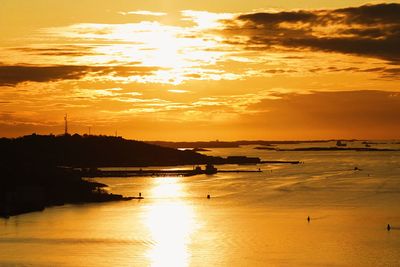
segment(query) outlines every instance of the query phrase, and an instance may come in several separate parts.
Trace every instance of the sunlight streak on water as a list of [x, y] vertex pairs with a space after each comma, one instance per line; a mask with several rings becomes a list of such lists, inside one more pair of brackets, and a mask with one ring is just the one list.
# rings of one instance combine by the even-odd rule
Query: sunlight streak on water
[[194, 211], [191, 205], [179, 198], [185, 195], [183, 185], [179, 182], [178, 178], [157, 178], [151, 193], [153, 198], [169, 198], [166, 200], [156, 201], [147, 207], [143, 219], [145, 225], [149, 231], [154, 244], [148, 250], [147, 254], [152, 266], [188, 266], [190, 258], [190, 251], [188, 247], [191, 242], [192, 236], [196, 229], [196, 220]]

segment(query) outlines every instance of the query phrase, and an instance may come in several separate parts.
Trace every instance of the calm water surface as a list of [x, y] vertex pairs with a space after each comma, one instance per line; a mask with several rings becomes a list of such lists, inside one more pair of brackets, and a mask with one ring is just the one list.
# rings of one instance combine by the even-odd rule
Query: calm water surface
[[[221, 166], [220, 169], [262, 169], [263, 173], [220, 173], [213, 176], [133, 178], [106, 178], [98, 180], [109, 185], [112, 192], [133, 196], [141, 192], [145, 200], [97, 204], [71, 205], [49, 208], [42, 212], [31, 213], [0, 220], [0, 266], [400, 266], [400, 152], [283, 152], [256, 150], [251, 147], [226, 149], [214, 149], [207, 153], [211, 155], [248, 155], [259, 156], [264, 159], [301, 160], [304, 164], [297, 165]], [[388, 223], [395, 227], [391, 232], [385, 231]], [[356, 165], [362, 171], [353, 171]], [[206, 198], [207, 193], [211, 195], [211, 200]], [[310, 223], [305, 219], [311, 217]]]

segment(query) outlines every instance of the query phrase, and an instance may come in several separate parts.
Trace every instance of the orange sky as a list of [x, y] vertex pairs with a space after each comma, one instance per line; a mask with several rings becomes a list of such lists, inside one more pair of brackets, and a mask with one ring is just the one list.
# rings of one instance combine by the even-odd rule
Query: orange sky
[[326, 139], [331, 138], [400, 139], [400, 48], [400, 0], [389, 3], [358, 1], [263, 1], [259, 0], [239, 1], [177, 1], [85, 0], [75, 1], [21, 0], [1, 0], [0, 6], [0, 136], [18, 136], [34, 132], [43, 134], [63, 132], [63, 116], [68, 112], [70, 133], [88, 133], [113, 135], [117, 133], [127, 138], [146, 140], [213, 140], [264, 139]]

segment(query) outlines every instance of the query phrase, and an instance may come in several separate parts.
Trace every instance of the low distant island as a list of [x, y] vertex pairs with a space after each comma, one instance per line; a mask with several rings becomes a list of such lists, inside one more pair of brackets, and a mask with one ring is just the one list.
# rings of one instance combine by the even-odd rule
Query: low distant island
[[208, 156], [192, 151], [175, 149], [133, 140], [127, 140], [121, 137], [85, 135], [41, 135], [34, 134], [17, 138], [0, 138], [0, 166], [1, 170], [0, 187], [0, 216], [6, 217], [31, 211], [42, 210], [46, 207], [71, 203], [103, 202], [107, 201], [128, 200], [133, 198], [109, 193], [105, 189], [106, 185], [83, 179], [86, 170], [96, 169], [102, 167], [137, 167], [156, 166], [232, 164], [254, 164], [261, 163], [261, 159], [243, 156], [233, 156], [225, 158]]
[[253, 149], [263, 150], [284, 151], [290, 151], [294, 152], [299, 151], [297, 152], [312, 151], [361, 151], [359, 152], [366, 151], [400, 151], [399, 149], [383, 148], [362, 147], [311, 147], [291, 148], [283, 148], [263, 147], [256, 147]]
[[[270, 140], [272, 141], [264, 140], [252, 140], [230, 141], [218, 141], [220, 140], [212, 141], [207, 141], [185, 142], [179, 142], [157, 141], [145, 141], [148, 143], [158, 145], [165, 147], [176, 148], [198, 148], [200, 147], [204, 149], [207, 148], [236, 148], [241, 146], [250, 145], [257, 145], [265, 147], [270, 146], [286, 144], [299, 144], [304, 143], [308, 144], [319, 143], [326, 143], [338, 140], [298, 140], [278, 141]], [[343, 140], [341, 141], [351, 142], [358, 141], [355, 139], [351, 139], [347, 140]]]
[[284, 149], [279, 149], [279, 151], [399, 151], [398, 149], [380, 148], [372, 148], [368, 147], [362, 148], [364, 147], [359, 148], [353, 147], [306, 147], [308, 148], [304, 148]]

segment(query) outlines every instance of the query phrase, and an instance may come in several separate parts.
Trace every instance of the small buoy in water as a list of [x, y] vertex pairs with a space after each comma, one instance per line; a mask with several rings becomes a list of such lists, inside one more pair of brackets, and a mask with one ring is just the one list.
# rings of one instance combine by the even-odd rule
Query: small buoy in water
[[207, 198], [208, 199], [210, 199], [210, 195], [208, 193]]
[[390, 231], [391, 229], [391, 227], [389, 223], [387, 226], [387, 231]]
[[141, 192], [139, 192], [139, 197], [141, 197]]
[[309, 221], [310, 223], [310, 219], [311, 220], [309, 216], [307, 218], [308, 223]]

